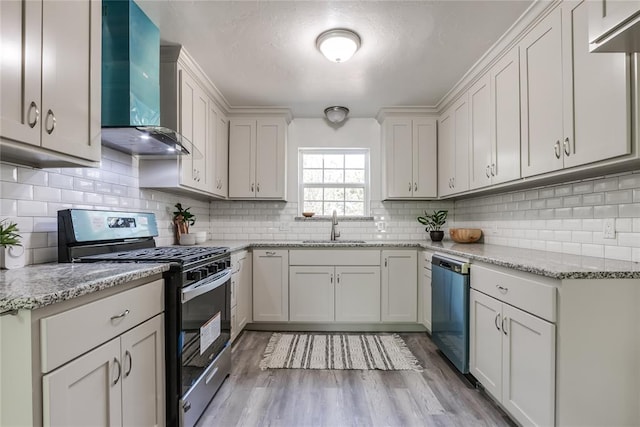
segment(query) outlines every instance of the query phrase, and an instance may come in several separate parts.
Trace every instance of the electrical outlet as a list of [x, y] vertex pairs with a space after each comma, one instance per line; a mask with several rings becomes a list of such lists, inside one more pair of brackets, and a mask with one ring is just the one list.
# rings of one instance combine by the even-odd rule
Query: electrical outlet
[[608, 218], [603, 221], [603, 230], [604, 236], [602, 236], [606, 239], [615, 239], [616, 235], [615, 228], [615, 219], [613, 218]]

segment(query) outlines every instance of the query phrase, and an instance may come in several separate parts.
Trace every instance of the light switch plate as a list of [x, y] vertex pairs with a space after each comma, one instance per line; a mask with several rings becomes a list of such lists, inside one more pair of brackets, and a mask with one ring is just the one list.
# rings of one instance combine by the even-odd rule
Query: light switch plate
[[604, 236], [602, 236], [606, 239], [615, 239], [615, 219], [613, 218], [608, 218], [604, 220], [603, 225], [603, 230]]

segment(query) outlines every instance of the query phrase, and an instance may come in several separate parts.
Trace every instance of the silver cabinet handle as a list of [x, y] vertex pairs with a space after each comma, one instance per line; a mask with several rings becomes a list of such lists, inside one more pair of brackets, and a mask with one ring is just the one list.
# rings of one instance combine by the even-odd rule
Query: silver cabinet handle
[[35, 102], [36, 101], [32, 101], [30, 104], [28, 111], [28, 118], [31, 117], [31, 112], [35, 110], [35, 116], [33, 120], [28, 121], [28, 124], [30, 128], [34, 128], [37, 124], [39, 120], [40, 114], [39, 108]]
[[564, 146], [564, 152], [566, 156], [570, 156], [571, 153], [570, 148], [570, 141], [568, 137], [566, 137], [563, 144]]
[[452, 188], [455, 188], [455, 177], [452, 177]]
[[554, 145], [554, 150], [556, 158], [559, 159], [561, 155], [561, 151], [560, 142], [558, 139]]
[[333, 274], [330, 274], [330, 283], [333, 283]]
[[254, 193], [255, 192], [254, 189], [254, 185], [252, 182], [251, 187], [251, 192]]
[[388, 260], [386, 257], [384, 261], [384, 265], [386, 268], [388, 264]]
[[498, 323], [499, 320], [501, 315], [499, 314], [501, 313], [496, 313], [495, 320], [494, 318], [494, 323], [498, 331], [500, 331], [500, 325]]
[[266, 255], [269, 256], [273, 256], [277, 253], [274, 251], [266, 251]]
[[340, 281], [340, 274], [337, 274], [337, 282], [339, 285]]
[[127, 371], [125, 372], [124, 377], [125, 378], [129, 376], [131, 372], [132, 368], [132, 357], [131, 353], [127, 350], [125, 353], [125, 365], [127, 362], [127, 358], [129, 367]]
[[116, 385], [120, 379], [121, 378], [122, 370], [121, 364], [117, 358], [114, 358], [114, 363], [117, 367], [117, 375], [116, 379], [112, 382], [112, 385]]
[[257, 182], [256, 187], [257, 192], [261, 191], [260, 190], [260, 184], [258, 183]]
[[[56, 125], [56, 119], [54, 114], [50, 108], [47, 113], [45, 125], [45, 128], [48, 135], [52, 134], [55, 129]], [[49, 121], [49, 117], [53, 118], [52, 119], [52, 124], [50, 129], [48, 125]]]
[[417, 191], [418, 190], [417, 183], [414, 183], [414, 191]]
[[486, 177], [489, 178], [490, 178], [490, 167], [488, 164], [486, 167]]
[[411, 182], [409, 182], [408, 189], [409, 192], [411, 192], [412, 186]]
[[508, 292], [508, 288], [498, 285], [496, 285], [496, 287], [501, 293], [506, 294]]
[[496, 174], [496, 167], [495, 163], [492, 163], [491, 166], [491, 176], [495, 176]]
[[111, 319], [113, 321], [122, 318], [126, 317], [130, 312], [131, 311], [127, 309], [121, 313], [117, 315], [112, 316]]
[[502, 330], [504, 334], [504, 335], [508, 335], [506, 325], [505, 327], [505, 322], [507, 322], [507, 318], [505, 315], [502, 320], [501, 327], [502, 325]]

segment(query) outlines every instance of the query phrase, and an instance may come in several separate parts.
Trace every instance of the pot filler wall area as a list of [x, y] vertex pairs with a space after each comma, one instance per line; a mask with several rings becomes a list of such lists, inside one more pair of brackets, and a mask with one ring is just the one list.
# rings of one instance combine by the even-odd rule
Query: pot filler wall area
[[[450, 215], [446, 227], [477, 227], [483, 229], [485, 243], [640, 262], [640, 171], [531, 189], [455, 201], [371, 201], [371, 221], [340, 221], [341, 239], [384, 240], [425, 240], [429, 236], [415, 218], [425, 210], [450, 209]], [[140, 189], [138, 185], [138, 167], [136, 158], [103, 147], [101, 168], [77, 168], [33, 169], [0, 162], [0, 218], [10, 217], [18, 223], [25, 247], [27, 265], [57, 261], [57, 210], [71, 208], [141, 210], [157, 214], [160, 230], [157, 245], [174, 244], [172, 221], [173, 205], [178, 202], [191, 207], [197, 218], [194, 230], [205, 230], [213, 240], [287, 240], [324, 239], [329, 237], [330, 221], [295, 221], [299, 208], [295, 202], [243, 201], [203, 201], [159, 191]], [[604, 219], [615, 219], [616, 235], [615, 239], [604, 239]]]

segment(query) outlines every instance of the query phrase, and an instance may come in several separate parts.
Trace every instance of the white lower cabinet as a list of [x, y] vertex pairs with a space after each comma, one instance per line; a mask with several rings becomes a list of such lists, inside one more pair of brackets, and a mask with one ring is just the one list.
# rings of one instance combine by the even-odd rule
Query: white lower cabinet
[[253, 252], [253, 322], [268, 321], [289, 321], [289, 286], [288, 275], [289, 265], [288, 261], [289, 255], [288, 250], [278, 250], [274, 249], [262, 250], [255, 249]]
[[381, 320], [380, 309], [380, 270], [379, 266], [343, 266], [335, 268], [336, 275], [335, 306], [335, 320], [338, 322], [378, 322]]
[[251, 255], [246, 251], [240, 251], [231, 254], [232, 273], [231, 280], [231, 341], [234, 341], [247, 324], [251, 322], [252, 314], [252, 262]]
[[426, 328], [428, 332], [431, 332], [432, 319], [432, 311], [431, 307], [432, 303], [431, 290], [432, 289], [431, 282], [432, 275], [431, 266], [431, 260], [433, 253], [429, 251], [424, 251], [421, 255], [421, 262], [419, 268], [418, 275], [420, 279], [418, 290], [418, 321]]
[[320, 266], [293, 266], [289, 268], [290, 292], [290, 321], [315, 322], [329, 322], [334, 320], [335, 307], [334, 305], [335, 291], [334, 284], [335, 276], [334, 267]]
[[411, 251], [407, 250], [383, 250], [381, 253], [382, 258], [381, 301], [381, 320], [384, 322], [417, 322], [418, 293], [417, 278], [417, 254], [415, 250]]
[[[521, 424], [550, 426], [555, 424], [555, 387], [556, 325], [474, 289], [470, 290], [470, 372], [497, 401]], [[547, 306], [555, 306], [555, 299], [549, 295], [547, 287], [543, 285], [539, 287], [529, 281], [518, 281], [506, 274], [498, 273], [493, 274], [492, 270], [472, 266], [472, 282], [474, 278], [474, 267], [478, 272], [477, 279], [484, 282], [477, 287], [497, 288], [507, 301], [510, 297], [515, 301], [524, 295], [531, 301], [539, 305], [541, 311], [545, 311]]]
[[164, 315], [161, 314], [50, 373], [43, 377], [43, 426], [110, 426], [114, 425], [133, 426], [161, 426], [165, 423], [164, 398]]

